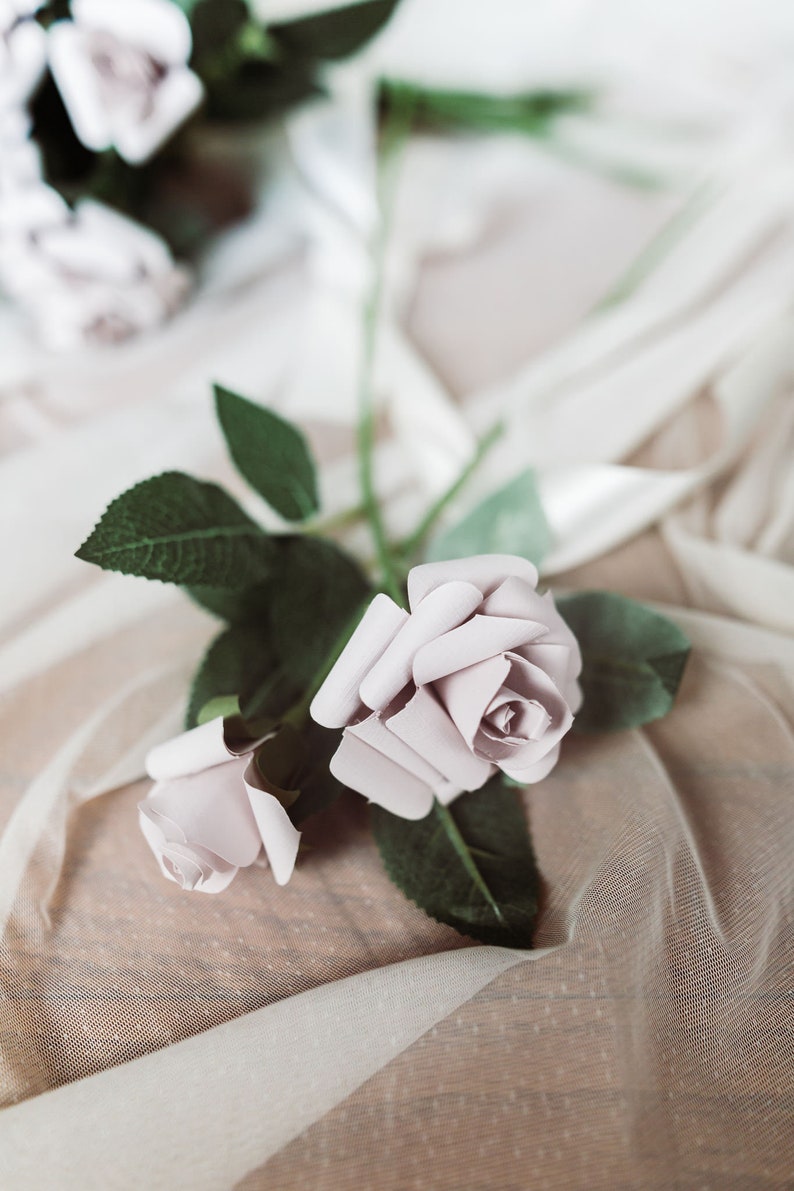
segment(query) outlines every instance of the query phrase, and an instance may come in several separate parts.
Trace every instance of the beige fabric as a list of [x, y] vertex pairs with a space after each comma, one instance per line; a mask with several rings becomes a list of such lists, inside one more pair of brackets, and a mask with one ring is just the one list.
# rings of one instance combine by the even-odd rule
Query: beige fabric
[[[774, 151], [748, 172], [722, 163], [724, 189], [635, 302], [581, 322], [678, 203], [675, 194], [635, 191], [568, 168], [528, 146], [420, 143], [413, 148], [397, 219], [394, 317], [379, 366], [385, 425], [377, 472], [394, 531], [404, 531], [496, 410], [509, 409], [514, 430], [474, 483], [483, 486], [536, 461], [558, 540], [548, 570], [561, 587], [603, 586], [663, 604], [693, 638], [695, 650], [675, 713], [641, 732], [567, 741], [557, 770], [525, 796], [545, 888], [536, 951], [526, 956], [479, 946], [427, 918], [389, 885], [368, 832], [364, 802], [351, 797], [305, 833], [312, 848], [283, 890], [258, 866], [243, 872], [221, 898], [191, 897], [161, 879], [135, 824], [145, 748], [175, 730], [191, 668], [215, 629], [210, 618], [168, 589], [93, 572], [70, 557], [105, 502], [127, 483], [170, 466], [234, 483], [212, 420], [207, 385], [216, 378], [301, 416], [326, 464], [322, 483], [329, 513], [355, 501], [349, 423], [358, 302], [329, 267], [308, 273], [291, 242], [262, 247], [255, 228], [224, 256], [195, 305], [163, 335], [113, 356], [39, 360], [8, 328], [0, 381], [0, 544], [4, 566], [0, 632], [0, 910], [0, 1157], [3, 1188], [429, 1188], [786, 1188], [792, 1181], [791, 864], [794, 772], [790, 450], [792, 261], [790, 172]], [[408, 266], [438, 243], [418, 282]], [[366, 557], [372, 544], [359, 527], [348, 539]]]

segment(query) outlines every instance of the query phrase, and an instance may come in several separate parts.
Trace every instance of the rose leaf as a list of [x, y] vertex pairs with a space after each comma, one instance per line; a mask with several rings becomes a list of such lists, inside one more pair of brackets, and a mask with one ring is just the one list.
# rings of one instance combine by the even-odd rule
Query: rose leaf
[[316, 537], [295, 535], [278, 538], [277, 570], [274, 574], [271, 608], [273, 636], [283, 663], [293, 677], [304, 683], [315, 677], [341, 635], [349, 637], [357, 614], [370, 595], [370, 587], [356, 561], [332, 542]]
[[506, 788], [498, 776], [480, 790], [463, 794], [447, 808], [437, 803], [423, 820], [413, 821], [400, 818], [375, 805], [371, 809], [374, 834], [387, 874], [400, 890], [431, 917], [485, 943], [530, 949], [538, 907], [539, 877], [519, 794]]
[[459, 524], [446, 531], [431, 543], [428, 554], [429, 561], [439, 561], [489, 553], [516, 554], [539, 565], [548, 550], [551, 540], [551, 535], [540, 500], [533, 471], [528, 468], [489, 496], [472, 510]]
[[585, 700], [574, 721], [574, 729], [583, 732], [603, 732], [639, 726], [665, 716], [672, 708], [691, 647], [687, 638], [672, 622], [633, 600], [615, 593], [594, 591], [573, 594], [556, 600], [558, 609], [577, 638], [582, 653], [583, 669], [580, 679]]
[[[189, 586], [184, 589], [187, 595], [198, 605], [220, 619], [232, 624], [268, 617], [273, 584], [266, 581], [263, 583], [240, 588], [220, 588], [209, 586]], [[274, 562], [277, 558], [280, 538], [274, 538], [272, 543], [274, 550]]]
[[92, 532], [76, 553], [77, 557], [109, 570], [182, 585], [211, 585], [218, 588], [243, 587], [263, 578], [270, 568], [273, 552], [272, 540], [221, 487], [178, 472], [167, 472], [139, 483], [113, 500]]
[[300, 730], [291, 724], [283, 724], [276, 733], [257, 750], [256, 763], [264, 787], [281, 801], [294, 825], [298, 826], [311, 816], [327, 808], [341, 795], [345, 788], [329, 771], [329, 762], [338, 744], [338, 734], [308, 720]]
[[230, 627], [218, 635], [210, 645], [193, 679], [186, 717], [186, 728], [192, 728], [200, 722], [199, 717], [208, 704], [226, 697], [234, 697], [268, 679], [279, 668], [270, 637], [267, 621], [260, 623], [252, 622]]
[[292, 21], [268, 25], [268, 32], [287, 53], [300, 57], [333, 60], [347, 57], [359, 49], [384, 26], [396, 8], [399, 0], [365, 0], [326, 11], [301, 17]]
[[246, 480], [281, 516], [290, 521], [301, 521], [315, 513], [319, 507], [315, 466], [304, 436], [296, 426], [269, 410], [215, 385], [216, 411], [235, 465]]

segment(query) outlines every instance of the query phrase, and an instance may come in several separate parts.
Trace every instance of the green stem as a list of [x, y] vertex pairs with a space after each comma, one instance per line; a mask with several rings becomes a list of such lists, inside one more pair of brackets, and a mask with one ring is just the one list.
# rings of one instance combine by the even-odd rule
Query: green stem
[[593, 309], [598, 312], [624, 301], [633, 294], [651, 273], [661, 264], [700, 217], [714, 193], [713, 183], [706, 181], [695, 189], [681, 208], [673, 214], [634, 259], [624, 273]]
[[450, 811], [447, 807], [436, 801], [434, 805], [434, 812], [441, 822], [462, 864], [476, 886], [491, 908], [500, 924], [505, 925], [505, 919], [498, 905], [474, 861], [470, 851], [458, 828]]
[[301, 531], [304, 534], [314, 536], [327, 536], [335, 532], [346, 529], [356, 524], [367, 516], [367, 510], [363, 502], [361, 502], [332, 516], [314, 521], [307, 525], [304, 525]]
[[428, 510], [413, 532], [397, 545], [397, 550], [402, 557], [411, 557], [423, 543], [449, 504], [455, 499], [491, 448], [505, 432], [505, 424], [497, 421], [477, 443], [474, 454], [455, 480]]
[[379, 228], [373, 250], [373, 281], [364, 312], [364, 348], [360, 389], [357, 445], [362, 502], [373, 538], [383, 588], [399, 605], [403, 604], [403, 595], [376, 492], [374, 478], [375, 413], [373, 377], [378, 323], [383, 291], [384, 263], [396, 183], [396, 169], [399, 159], [399, 152], [408, 134], [412, 117], [412, 104], [405, 102], [390, 106], [383, 132], [383, 137], [378, 166], [378, 190], [380, 214]]

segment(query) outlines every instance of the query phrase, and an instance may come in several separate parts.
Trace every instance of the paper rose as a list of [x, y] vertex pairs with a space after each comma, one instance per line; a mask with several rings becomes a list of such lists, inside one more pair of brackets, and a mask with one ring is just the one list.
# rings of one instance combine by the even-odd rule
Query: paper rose
[[530, 562], [514, 556], [484, 555], [466, 559], [417, 566], [408, 575], [409, 614], [384, 594], [377, 595], [313, 702], [310, 713], [321, 725], [346, 729], [330, 769], [340, 781], [395, 814], [412, 820], [425, 817], [435, 798], [446, 805], [460, 793], [480, 788], [497, 770], [525, 784], [540, 781], [552, 769], [582, 698], [577, 680], [582, 660], [575, 638], [555, 608], [552, 595], [536, 593], [537, 571]]
[[202, 100], [203, 88], [200, 78], [187, 68], [192, 43], [190, 25], [184, 13], [170, 0], [72, 0], [73, 20], [56, 22], [49, 32], [50, 67], [80, 141], [96, 152], [114, 147], [122, 158], [135, 165], [146, 161], [188, 117]]
[[38, 183], [41, 178], [41, 162], [38, 148], [30, 138], [31, 120], [22, 108], [13, 107], [5, 109], [0, 105], [0, 202], [5, 195], [18, 189]]
[[46, 64], [46, 35], [42, 27], [33, 20], [27, 19], [40, 7], [40, 3], [29, 0], [0, 0], [0, 111], [23, 106], [31, 96], [39, 83]]
[[[188, 273], [174, 263], [167, 247], [157, 235], [95, 201], [82, 200], [72, 212], [53, 191], [42, 185], [10, 196], [1, 214], [8, 233], [0, 236], [0, 284], [36, 322], [41, 341], [56, 349], [117, 342], [162, 323], [179, 307], [189, 287]], [[9, 234], [13, 225], [18, 234]]]
[[146, 758], [146, 771], [156, 782], [146, 799], [139, 804], [140, 827], [165, 876], [185, 889], [217, 894], [227, 887], [240, 869], [254, 863], [263, 846], [276, 882], [282, 886], [289, 880], [295, 864], [300, 836], [278, 799], [266, 791], [250, 754], [259, 742], [251, 742], [241, 749], [227, 738], [223, 718], [217, 718], [153, 749]]

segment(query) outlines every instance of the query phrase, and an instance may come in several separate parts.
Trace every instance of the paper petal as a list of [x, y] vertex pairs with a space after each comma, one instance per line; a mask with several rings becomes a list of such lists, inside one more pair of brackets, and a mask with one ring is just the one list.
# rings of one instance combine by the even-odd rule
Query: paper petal
[[139, 806], [139, 823], [141, 830], [157, 861], [163, 876], [179, 884], [181, 888], [210, 894], [219, 893], [226, 889], [238, 872], [238, 868], [205, 849], [189, 846], [169, 839], [166, 833], [169, 826], [160, 817], [147, 809], [142, 802]]
[[0, 55], [4, 49], [9, 60], [0, 63], [0, 107], [10, 108], [17, 104], [25, 104], [34, 91], [46, 66], [46, 33], [35, 21], [24, 21], [7, 34], [0, 33], [5, 45], [0, 47]]
[[375, 597], [325, 681], [313, 699], [310, 710], [311, 717], [320, 725], [330, 728], [343, 727], [359, 716], [361, 705], [359, 690], [362, 680], [382, 654], [408, 619], [408, 613], [382, 592]]
[[236, 867], [245, 867], [253, 862], [261, 847], [261, 837], [246, 794], [243, 777], [247, 761], [231, 760], [225, 764], [191, 775], [157, 783], [149, 795], [139, 806], [143, 814], [152, 813], [172, 826], [168, 836], [172, 840], [205, 848]]
[[38, 185], [22, 186], [4, 196], [0, 205], [0, 232], [21, 234], [29, 230], [39, 230], [66, 222], [70, 217], [69, 208], [57, 192], [43, 183]]
[[340, 782], [394, 814], [410, 820], [423, 819], [433, 806], [433, 791], [428, 785], [379, 752], [346, 731], [330, 765], [331, 772]]
[[144, 120], [114, 122], [112, 133], [115, 146], [120, 156], [132, 164], [141, 164], [150, 158], [154, 153], [200, 104], [204, 93], [204, 88], [198, 76], [186, 68], [171, 72], [157, 87], [151, 114]]
[[165, 242], [150, 229], [133, 220], [126, 217], [104, 204], [90, 199], [84, 199], [77, 203], [75, 211], [80, 229], [93, 238], [101, 239], [112, 245], [129, 260], [133, 260], [136, 273], [140, 275], [141, 265], [151, 274], [169, 273], [173, 267], [172, 257]]
[[475, 664], [439, 680], [434, 686], [448, 713], [469, 748], [473, 747], [474, 739], [485, 711], [505, 681], [510, 671], [510, 663], [505, 657], [500, 655]]
[[260, 776], [253, 760], [247, 767], [244, 774], [245, 788], [256, 823], [275, 881], [280, 885], [285, 885], [289, 880], [294, 869], [301, 834], [292, 823], [285, 809], [276, 797], [262, 788]]
[[[537, 701], [549, 713], [552, 722], [540, 740], [528, 740], [511, 751], [515, 759], [514, 766], [520, 768], [527, 768], [542, 760], [569, 729], [573, 721], [573, 714], [567, 702], [548, 675], [538, 667], [534, 666], [513, 654], [510, 658], [509, 686], [523, 699]], [[474, 747], [488, 751], [490, 746], [479, 734], [474, 740]], [[497, 759], [501, 762], [505, 758], [500, 755]]]
[[559, 757], [560, 745], [556, 744], [542, 759], [527, 767], [522, 768], [505, 765], [501, 766], [502, 771], [509, 777], [516, 781], [526, 784], [533, 784], [545, 778], [555, 766]]
[[189, 22], [180, 8], [168, 0], [72, 0], [72, 13], [77, 23], [89, 29], [106, 31], [125, 43], [146, 50], [157, 62], [179, 64], [186, 62], [191, 52], [192, 38]]
[[516, 653], [530, 663], [545, 671], [562, 694], [573, 711], [578, 709], [578, 686], [571, 672], [580, 667], [577, 656], [572, 657], [570, 646], [556, 643], [548, 643], [544, 639], [516, 649]]
[[457, 628], [430, 641], [418, 651], [414, 660], [413, 677], [418, 687], [508, 650], [512, 650], [544, 635], [546, 630], [543, 624], [524, 619], [519, 620], [503, 617], [476, 615]]
[[514, 575], [507, 578], [485, 599], [481, 610], [483, 614], [499, 617], [520, 618], [539, 621], [546, 625], [546, 606], [533, 585]]
[[435, 638], [460, 625], [479, 605], [482, 597], [479, 589], [467, 582], [447, 582], [442, 589], [434, 592], [415, 609], [386, 650], [361, 683], [360, 692], [362, 702], [373, 710], [383, 710], [411, 680], [413, 663], [418, 650]]
[[455, 560], [427, 563], [413, 568], [408, 577], [408, 592], [410, 609], [414, 611], [430, 592], [441, 585], [456, 580], [469, 582], [477, 586], [485, 598], [510, 576], [515, 576], [523, 580], [534, 588], [537, 584], [538, 574], [536, 567], [527, 560], [516, 556], [492, 554]]
[[[112, 139], [108, 116], [101, 102], [97, 77], [87, 54], [86, 35], [71, 21], [57, 21], [49, 30], [49, 58], [51, 70], [79, 140], [90, 149], [98, 152], [110, 147]], [[123, 7], [123, 5], [109, 5], [108, 7]]]
[[433, 764], [454, 787], [468, 791], [480, 788], [494, 772], [491, 764], [475, 756], [444, 709], [428, 689], [420, 689], [402, 711], [388, 719], [387, 728], [418, 754]]
[[390, 730], [380, 715], [371, 715], [360, 723], [348, 729], [348, 732], [370, 746], [431, 787], [434, 793], [440, 800], [453, 797], [462, 791], [462, 787], [452, 785], [439, 771], [431, 761], [420, 755]]
[[155, 780], [162, 781], [198, 773], [210, 767], [214, 767], [229, 762], [230, 754], [224, 739], [224, 722], [222, 717], [218, 717], [152, 748], [145, 759], [146, 773]]

